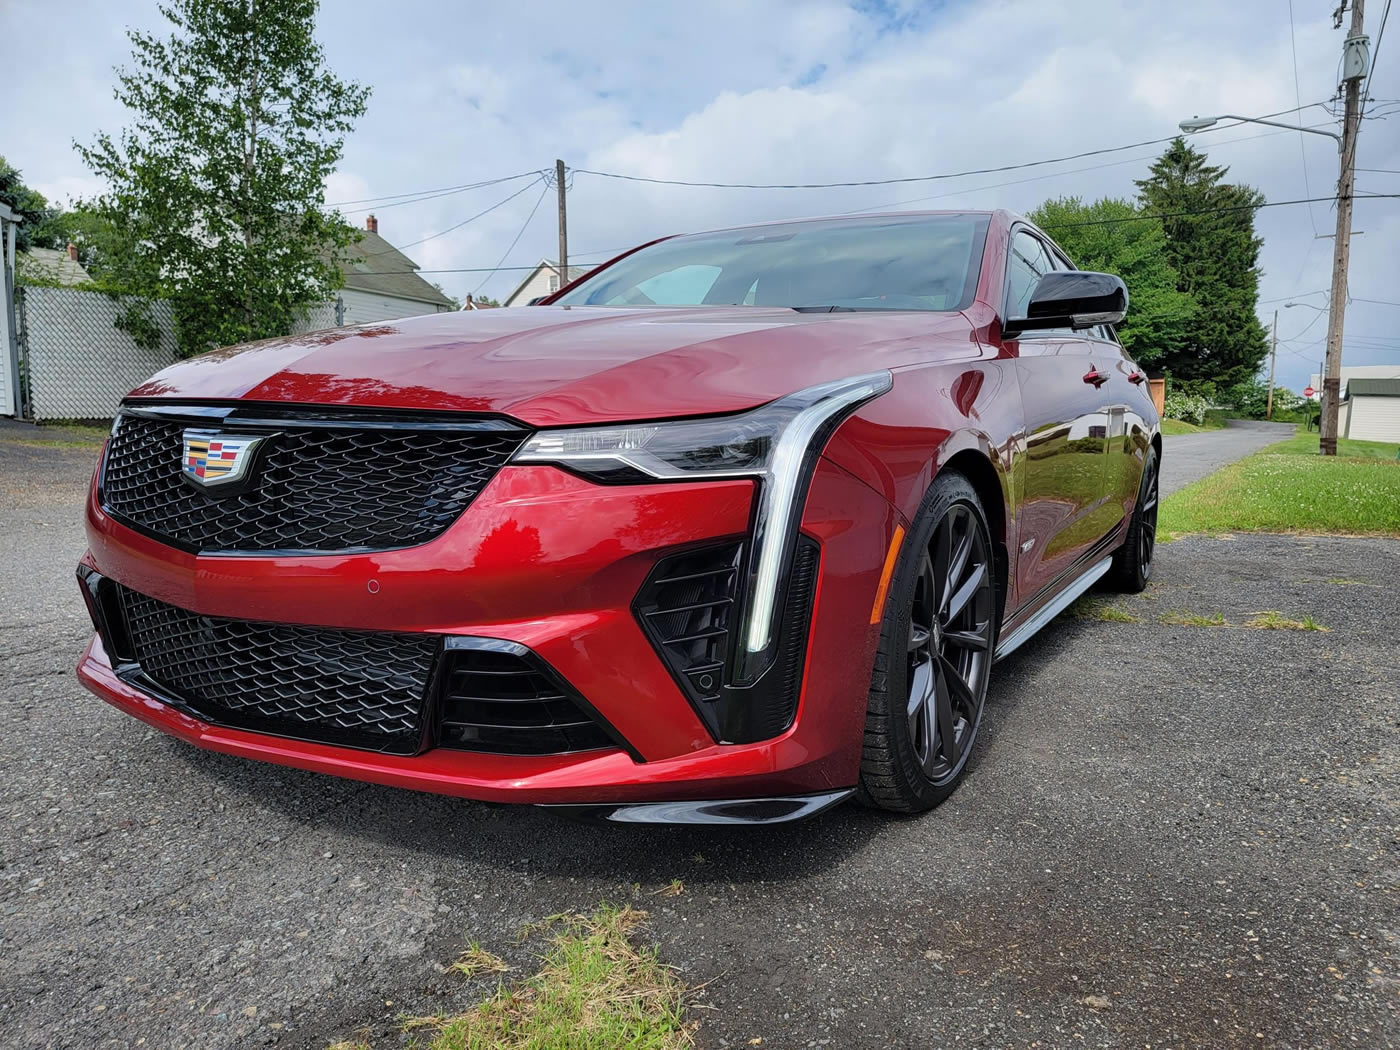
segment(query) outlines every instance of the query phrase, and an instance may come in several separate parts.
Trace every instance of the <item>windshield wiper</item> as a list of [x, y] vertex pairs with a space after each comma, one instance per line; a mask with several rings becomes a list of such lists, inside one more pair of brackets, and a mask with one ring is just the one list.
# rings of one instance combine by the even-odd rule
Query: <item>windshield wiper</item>
[[803, 306], [793, 306], [789, 308], [796, 312], [807, 313], [852, 312], [858, 312], [861, 308], [837, 305], [805, 305]]

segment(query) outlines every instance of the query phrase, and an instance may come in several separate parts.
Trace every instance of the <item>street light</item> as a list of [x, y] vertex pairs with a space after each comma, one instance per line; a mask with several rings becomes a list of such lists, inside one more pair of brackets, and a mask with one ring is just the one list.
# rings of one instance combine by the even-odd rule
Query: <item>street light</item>
[[1260, 118], [1253, 118], [1230, 114], [1209, 117], [1195, 117], [1179, 122], [1179, 128], [1184, 132], [1190, 134], [1205, 130], [1215, 125], [1221, 120], [1234, 120], [1242, 122], [1261, 124], [1285, 129], [1317, 134], [1333, 138], [1337, 143], [1340, 152], [1342, 145], [1342, 136], [1336, 133], [1318, 128], [1283, 123]]
[[1319, 307], [1313, 304], [1302, 302], [1287, 302], [1283, 305], [1287, 308], [1297, 307], [1299, 306], [1311, 308], [1323, 312], [1327, 312], [1327, 307]]

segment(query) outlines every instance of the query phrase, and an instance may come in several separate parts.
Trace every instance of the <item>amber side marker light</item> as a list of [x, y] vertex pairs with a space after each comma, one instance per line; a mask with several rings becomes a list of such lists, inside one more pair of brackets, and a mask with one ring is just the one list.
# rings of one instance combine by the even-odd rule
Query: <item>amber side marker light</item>
[[906, 531], [902, 525], [897, 525], [892, 538], [883, 567], [869, 623], [875, 625], [880, 623], [898, 553]]

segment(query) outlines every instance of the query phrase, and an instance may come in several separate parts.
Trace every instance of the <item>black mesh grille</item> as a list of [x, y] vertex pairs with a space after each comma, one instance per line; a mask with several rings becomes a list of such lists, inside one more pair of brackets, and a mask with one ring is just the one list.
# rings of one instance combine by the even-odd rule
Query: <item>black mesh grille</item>
[[637, 610], [645, 630], [694, 701], [711, 704], [720, 694], [724, 671], [742, 547], [737, 543], [672, 556], [658, 563], [641, 594]]
[[447, 653], [448, 664], [444, 682], [440, 741], [443, 746], [499, 753], [539, 755], [575, 752], [617, 746], [610, 733], [581, 707], [581, 701], [548, 667], [529, 658], [525, 651], [494, 651], [487, 649], [461, 649]]
[[144, 674], [203, 719], [215, 724], [396, 753], [414, 753], [422, 744], [424, 700], [441, 639], [433, 635], [360, 632], [228, 619], [196, 614], [119, 587], [132, 654]]
[[238, 494], [210, 496], [182, 480], [183, 431], [202, 424], [126, 415], [108, 445], [102, 483], [103, 505], [121, 519], [178, 545], [201, 551], [284, 551], [321, 552], [405, 547], [425, 542], [444, 532], [520, 445], [527, 434], [517, 430], [417, 430], [400, 427], [322, 427], [291, 421], [284, 430], [243, 430], [228, 422], [218, 427], [231, 433], [274, 434], [264, 444], [251, 486]]

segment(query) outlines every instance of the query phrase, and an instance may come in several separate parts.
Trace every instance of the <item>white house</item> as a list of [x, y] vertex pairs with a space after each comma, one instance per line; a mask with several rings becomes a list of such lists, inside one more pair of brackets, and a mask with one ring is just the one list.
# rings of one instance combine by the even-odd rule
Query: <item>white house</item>
[[[542, 259], [539, 264], [532, 269], [514, 290], [501, 304], [505, 307], [527, 306], [534, 299], [558, 291], [560, 286], [558, 263], [547, 259]], [[575, 266], [568, 266], [570, 282], [588, 272], [592, 267]]]
[[372, 214], [367, 217], [365, 230], [357, 243], [343, 250], [341, 267], [345, 282], [339, 294], [344, 306], [342, 324], [353, 324], [455, 310], [456, 303], [416, 273], [419, 265], [379, 236], [377, 218]]
[[[1383, 365], [1343, 366], [1341, 370], [1341, 390], [1342, 402], [1339, 408], [1338, 428], [1341, 436], [1359, 440], [1400, 442], [1400, 363]], [[1321, 378], [1315, 374], [1309, 380], [1315, 389], [1321, 389]]]

